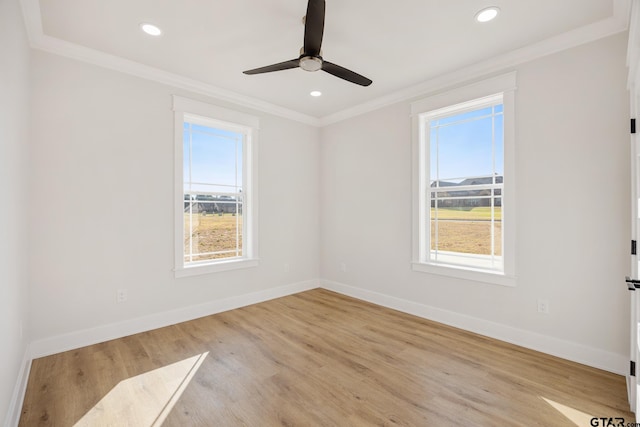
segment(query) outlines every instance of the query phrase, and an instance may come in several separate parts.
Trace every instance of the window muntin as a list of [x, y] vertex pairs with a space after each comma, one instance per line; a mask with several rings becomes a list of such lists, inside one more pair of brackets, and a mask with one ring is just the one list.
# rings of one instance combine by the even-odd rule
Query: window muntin
[[429, 157], [428, 168], [424, 175], [428, 180], [423, 208], [427, 210], [424, 217], [429, 223], [425, 230], [430, 230], [423, 238], [425, 261], [430, 263], [458, 265], [490, 270], [503, 271], [502, 246], [502, 193], [504, 182], [504, 138], [502, 94], [421, 114], [421, 133], [424, 137], [424, 155]]
[[242, 258], [243, 249], [244, 224], [242, 220], [243, 204], [243, 148], [249, 129], [236, 129], [231, 125], [212, 121], [206, 124], [207, 120], [186, 114], [183, 127], [184, 223], [184, 266], [201, 264], [212, 260]]

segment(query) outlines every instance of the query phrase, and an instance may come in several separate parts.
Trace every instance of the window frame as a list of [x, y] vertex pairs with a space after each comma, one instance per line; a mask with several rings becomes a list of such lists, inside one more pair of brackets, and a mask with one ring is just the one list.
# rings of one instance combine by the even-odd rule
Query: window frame
[[[174, 95], [173, 98], [175, 151], [174, 156], [174, 200], [175, 218], [174, 225], [175, 237], [174, 248], [175, 252], [174, 265], [175, 278], [253, 267], [259, 265], [258, 248], [258, 143], [259, 121], [257, 117], [244, 113]], [[186, 265], [184, 259], [184, 187], [183, 152], [184, 148], [183, 131], [185, 121], [238, 132], [245, 135], [242, 148], [243, 164], [243, 191], [242, 214], [243, 218], [242, 257], [225, 258], [203, 261]]]
[[[515, 142], [514, 112], [515, 106], [516, 72], [511, 72], [441, 93], [411, 103], [412, 129], [412, 263], [412, 269], [416, 271], [481, 282], [509, 286], [516, 286], [515, 267]], [[429, 206], [431, 198], [427, 195], [429, 178], [430, 153], [424, 126], [426, 117], [436, 111], [442, 114], [449, 109], [453, 112], [462, 105], [470, 106], [475, 102], [482, 105], [483, 99], [502, 94], [504, 126], [504, 163], [502, 205], [503, 271], [485, 269], [464, 265], [430, 261], [429, 253], [430, 229], [426, 226], [429, 215], [425, 209]]]

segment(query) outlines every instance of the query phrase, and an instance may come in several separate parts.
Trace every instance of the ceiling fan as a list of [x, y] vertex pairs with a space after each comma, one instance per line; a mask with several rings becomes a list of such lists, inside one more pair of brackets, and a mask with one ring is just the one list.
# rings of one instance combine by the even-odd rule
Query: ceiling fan
[[300, 51], [300, 56], [296, 59], [291, 60], [263, 67], [245, 71], [243, 73], [249, 75], [265, 73], [295, 68], [299, 67], [306, 71], [315, 71], [322, 70], [337, 77], [362, 86], [369, 86], [373, 81], [361, 75], [331, 62], [324, 60], [321, 55], [321, 47], [324, 29], [325, 7], [325, 0], [309, 0], [306, 15], [304, 19], [305, 28], [304, 35], [304, 45]]

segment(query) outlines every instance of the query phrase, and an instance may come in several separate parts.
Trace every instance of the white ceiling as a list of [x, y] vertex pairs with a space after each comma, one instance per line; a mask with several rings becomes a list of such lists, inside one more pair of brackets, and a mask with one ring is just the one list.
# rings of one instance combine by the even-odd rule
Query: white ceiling
[[[147, 66], [136, 74], [158, 74], [158, 69], [187, 86], [198, 87], [209, 93], [218, 93], [229, 99], [236, 98], [246, 105], [273, 106], [315, 120], [390, 96], [434, 79], [487, 63], [488, 58], [514, 58], [517, 52], [540, 56], [567, 47], [626, 30], [628, 20], [629, 0], [395, 0], [326, 0], [326, 17], [323, 50], [323, 58], [369, 77], [374, 83], [368, 87], [357, 86], [320, 71], [312, 73], [297, 69], [252, 76], [241, 74], [245, 70], [296, 58], [302, 45], [304, 28], [301, 19], [307, 9], [305, 0], [22, 0], [27, 27], [33, 46], [116, 68], [131, 69], [140, 64]], [[474, 16], [480, 9], [493, 5], [500, 7], [501, 13], [495, 21], [483, 24], [474, 21]], [[138, 25], [143, 22], [152, 22], [164, 30], [162, 37], [154, 38], [141, 32]], [[322, 90], [323, 97], [311, 98], [310, 90]]]

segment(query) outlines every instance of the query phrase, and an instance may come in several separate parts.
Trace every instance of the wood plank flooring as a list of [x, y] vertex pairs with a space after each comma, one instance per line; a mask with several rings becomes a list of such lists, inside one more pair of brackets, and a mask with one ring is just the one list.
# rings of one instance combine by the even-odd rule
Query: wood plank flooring
[[87, 347], [34, 360], [19, 426], [180, 426], [370, 426], [379, 425], [422, 426], [589, 426], [590, 417], [625, 418], [625, 423], [635, 421], [627, 403], [625, 381], [623, 377], [446, 326], [324, 290], [318, 289]]

